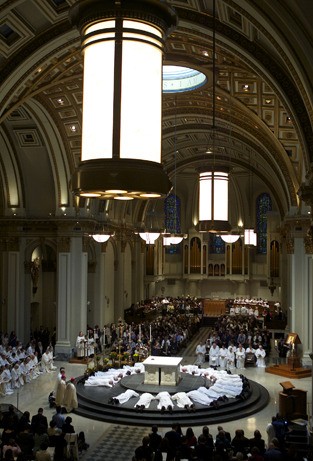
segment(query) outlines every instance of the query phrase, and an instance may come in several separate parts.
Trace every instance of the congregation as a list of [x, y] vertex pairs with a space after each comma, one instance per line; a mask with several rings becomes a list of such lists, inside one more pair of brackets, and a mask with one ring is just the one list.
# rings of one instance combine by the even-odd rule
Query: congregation
[[260, 367], [266, 367], [265, 359], [271, 352], [270, 333], [266, 327], [262, 327], [257, 318], [253, 315], [249, 316], [245, 315], [239, 315], [235, 316], [226, 313], [218, 318], [205, 343], [199, 343], [196, 349], [197, 364], [203, 364], [206, 360], [209, 361], [209, 366], [230, 370], [236, 368], [243, 369], [247, 363], [253, 365]]
[[165, 355], [169, 356], [178, 354], [179, 352], [195, 334], [199, 330], [201, 323], [201, 316], [197, 313], [185, 313], [170, 310], [162, 313], [149, 321], [127, 323], [120, 318], [116, 324], [104, 325], [102, 331], [97, 325], [93, 328], [89, 327], [85, 335], [81, 330], [76, 339], [76, 355], [78, 358], [91, 357], [95, 354], [108, 349], [114, 353], [128, 353], [132, 358], [139, 359], [143, 359], [150, 355]]
[[[37, 414], [31, 416], [29, 411], [25, 411], [20, 415], [16, 410], [13, 405], [9, 405], [8, 410], [1, 415], [1, 426], [3, 429], [1, 434], [0, 455], [1, 459], [8, 461], [28, 461], [32, 460], [43, 461], [62, 461], [69, 458], [70, 440], [71, 434], [75, 434], [75, 430], [72, 424], [72, 418], [63, 414], [60, 407], [56, 407], [56, 411], [49, 423], [47, 418], [44, 414], [43, 408], [39, 408]], [[86, 443], [84, 434], [82, 431], [77, 438], [77, 449], [81, 452], [88, 449], [89, 445]]]
[[303, 457], [289, 441], [292, 430], [285, 421], [277, 414], [266, 427], [267, 441], [263, 437], [259, 429], [255, 429], [253, 438], [247, 438], [243, 429], [237, 429], [233, 436], [220, 425], [214, 438], [208, 426], [204, 426], [198, 437], [190, 426], [185, 430], [178, 424], [173, 424], [170, 430], [163, 437], [159, 434], [157, 425], [152, 426], [150, 434], [142, 439], [142, 444], [136, 448], [132, 461], [226, 461], [240, 461], [244, 460], [255, 461], [304, 461]]

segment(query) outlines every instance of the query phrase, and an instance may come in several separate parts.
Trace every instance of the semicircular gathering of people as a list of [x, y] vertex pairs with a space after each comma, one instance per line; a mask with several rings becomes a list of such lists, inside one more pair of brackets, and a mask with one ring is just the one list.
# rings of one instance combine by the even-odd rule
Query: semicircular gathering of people
[[[0, 357], [1, 363], [0, 385], [1, 399], [1, 425], [3, 429], [1, 440], [1, 452], [4, 459], [32, 460], [90, 459], [87, 454], [98, 446], [96, 440], [90, 447], [90, 441], [99, 433], [101, 424], [114, 425], [100, 421], [94, 433], [88, 430], [88, 418], [79, 414], [79, 390], [84, 389], [112, 411], [126, 407], [133, 411], [133, 424], [152, 414], [159, 418], [152, 427], [146, 426], [147, 433], [130, 449], [134, 452], [126, 459], [134, 461], [216, 460], [221, 461], [248, 459], [257, 461], [277, 459], [304, 460], [309, 452], [310, 434], [307, 414], [297, 413], [297, 399], [291, 391], [295, 387], [284, 378], [266, 373], [271, 368], [285, 367], [296, 354], [293, 335], [275, 334], [270, 327], [278, 313], [277, 306], [262, 299], [241, 299], [229, 300], [224, 313], [214, 318], [214, 323], [208, 326], [201, 299], [189, 297], [169, 297], [163, 296], [139, 303], [128, 311], [126, 320], [121, 318], [100, 328], [88, 326], [86, 334], [79, 330], [69, 361], [59, 361], [47, 330], [42, 327], [34, 333], [27, 344], [22, 344], [14, 333], [1, 335]], [[236, 420], [226, 420], [214, 436], [210, 433], [212, 422], [210, 410], [218, 422], [219, 409], [235, 402], [244, 405], [253, 393], [253, 382], [261, 383], [266, 389], [275, 377], [277, 397], [282, 398], [277, 383], [281, 384], [286, 395], [286, 402], [293, 401], [292, 414], [286, 410], [284, 401], [280, 401], [279, 408], [268, 409], [266, 415], [271, 414], [270, 420], [262, 427], [258, 422], [258, 412], [252, 418], [250, 438], [245, 437], [246, 423], [234, 430]], [[14, 397], [24, 396], [34, 385], [38, 394], [40, 381], [45, 389], [48, 381], [51, 385], [50, 392], [34, 414], [27, 410], [21, 412], [14, 404]], [[186, 429], [171, 418], [180, 414], [194, 419]], [[207, 409], [208, 413], [208, 425], [197, 424], [195, 418]], [[304, 439], [292, 445], [293, 435], [299, 432]], [[268, 408], [277, 398], [269, 396]], [[303, 451], [294, 456], [295, 445]], [[75, 430], [73, 420], [80, 421]], [[66, 376], [70, 367], [72, 376]], [[268, 436], [264, 440], [260, 431]]]

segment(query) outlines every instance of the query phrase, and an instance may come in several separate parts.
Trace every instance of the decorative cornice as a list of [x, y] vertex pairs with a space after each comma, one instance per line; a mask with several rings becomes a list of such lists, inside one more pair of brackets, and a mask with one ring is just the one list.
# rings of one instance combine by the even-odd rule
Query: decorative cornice
[[6, 238], [0, 238], [0, 251], [15, 252], [19, 252], [20, 247], [19, 246], [19, 239], [16, 237], [8, 237]]

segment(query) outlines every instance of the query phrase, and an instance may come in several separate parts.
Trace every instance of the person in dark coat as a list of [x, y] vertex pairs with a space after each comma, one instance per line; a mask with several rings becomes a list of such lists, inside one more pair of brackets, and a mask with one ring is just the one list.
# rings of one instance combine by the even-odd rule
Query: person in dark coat
[[48, 424], [47, 417], [43, 415], [43, 408], [39, 408], [37, 414], [32, 417], [31, 422], [31, 426], [33, 433], [37, 433], [41, 431], [43, 429], [44, 429], [46, 433], [48, 429]]

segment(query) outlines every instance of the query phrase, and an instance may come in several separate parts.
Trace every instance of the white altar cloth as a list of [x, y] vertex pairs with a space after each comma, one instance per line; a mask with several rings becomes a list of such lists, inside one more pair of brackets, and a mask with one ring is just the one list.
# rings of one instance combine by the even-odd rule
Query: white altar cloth
[[176, 386], [180, 379], [180, 365], [182, 361], [183, 357], [170, 357], [150, 356], [142, 362], [145, 368], [145, 373], [144, 384], [165, 385], [172, 386]]

